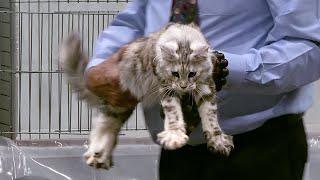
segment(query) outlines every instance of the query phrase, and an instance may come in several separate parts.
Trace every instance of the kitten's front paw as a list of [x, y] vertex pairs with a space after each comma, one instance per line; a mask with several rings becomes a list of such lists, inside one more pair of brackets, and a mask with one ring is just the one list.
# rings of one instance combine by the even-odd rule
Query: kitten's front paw
[[168, 131], [163, 131], [157, 135], [158, 139], [158, 142], [162, 145], [163, 145], [165, 149], [167, 149], [172, 150], [177, 149], [181, 147], [186, 144], [189, 138], [188, 137], [183, 131], [179, 130], [166, 130]]
[[95, 152], [93, 151], [89, 148], [89, 150], [83, 155], [87, 165], [92, 166], [98, 169], [102, 168], [107, 170], [111, 168], [113, 165], [112, 156], [108, 155], [106, 152], [100, 151]]
[[217, 152], [227, 156], [229, 156], [230, 153], [234, 147], [233, 140], [232, 136], [226, 135], [228, 134], [212, 135], [212, 136], [207, 132], [204, 133], [207, 139], [207, 144], [208, 148], [211, 152], [215, 153]]

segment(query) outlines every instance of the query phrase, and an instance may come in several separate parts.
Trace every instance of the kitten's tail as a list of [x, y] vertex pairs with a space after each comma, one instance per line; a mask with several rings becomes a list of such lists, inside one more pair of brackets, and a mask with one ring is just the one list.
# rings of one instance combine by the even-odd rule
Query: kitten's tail
[[76, 33], [71, 33], [65, 40], [61, 46], [60, 55], [60, 64], [63, 70], [66, 74], [69, 82], [74, 92], [78, 93], [80, 99], [86, 100], [89, 105], [94, 106], [101, 104], [100, 99], [96, 96], [87, 88], [85, 80], [84, 75], [85, 70], [88, 63], [88, 56], [83, 52], [81, 47], [82, 43], [80, 36]]

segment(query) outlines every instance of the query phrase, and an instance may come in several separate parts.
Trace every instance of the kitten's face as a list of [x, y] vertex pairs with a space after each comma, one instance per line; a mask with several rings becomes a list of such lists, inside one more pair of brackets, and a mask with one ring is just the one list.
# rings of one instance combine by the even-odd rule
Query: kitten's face
[[172, 90], [180, 92], [188, 92], [197, 91], [197, 87], [201, 84], [207, 82], [207, 78], [211, 78], [212, 73], [212, 69], [211, 54], [209, 51], [209, 45], [206, 43], [184, 41], [180, 42], [174, 41], [170, 41], [159, 44], [159, 48], [161, 52], [161, 60], [158, 64], [158, 74], [162, 82], [161, 82], [168, 90]]

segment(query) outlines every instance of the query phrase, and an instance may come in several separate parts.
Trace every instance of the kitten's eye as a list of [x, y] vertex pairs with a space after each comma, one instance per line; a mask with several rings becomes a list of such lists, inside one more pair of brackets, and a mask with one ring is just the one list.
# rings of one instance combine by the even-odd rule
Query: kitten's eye
[[177, 72], [172, 72], [172, 75], [178, 78], [179, 78], [179, 73]]
[[191, 78], [195, 76], [196, 74], [196, 72], [191, 72], [188, 74], [188, 78]]

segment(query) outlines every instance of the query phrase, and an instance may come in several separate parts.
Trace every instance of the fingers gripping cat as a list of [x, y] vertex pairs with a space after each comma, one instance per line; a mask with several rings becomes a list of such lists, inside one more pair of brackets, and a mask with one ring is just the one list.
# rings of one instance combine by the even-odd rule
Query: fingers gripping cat
[[[159, 102], [163, 107], [165, 116], [164, 121], [164, 131], [158, 134], [158, 140], [161, 145], [168, 149], [176, 149], [181, 147], [187, 143], [188, 139], [180, 102], [180, 97], [185, 93], [191, 93], [196, 101], [205, 137], [206, 137], [209, 150], [222, 153], [228, 155], [233, 147], [232, 138], [222, 132], [219, 126], [217, 118], [217, 103], [215, 97], [215, 85], [212, 78], [213, 67], [212, 60], [214, 55], [203, 35], [197, 26], [193, 24], [186, 25], [178, 24], [170, 24], [159, 31], [151, 34], [147, 37], [141, 38], [131, 43], [123, 54], [119, 64], [120, 78], [120, 84], [123, 91], [128, 91], [145, 106], [149, 106]], [[117, 142], [117, 137], [122, 125], [128, 118], [134, 109], [111, 106], [111, 105], [97, 97], [86, 88], [83, 75], [86, 65], [87, 60], [80, 49], [81, 43], [77, 35], [70, 35], [62, 49], [61, 60], [62, 66], [67, 74], [70, 83], [75, 91], [92, 106], [96, 107], [100, 113], [94, 118], [93, 128], [90, 134], [90, 142], [88, 151], [84, 155], [87, 164], [95, 167], [109, 169], [112, 165], [112, 153]]]

